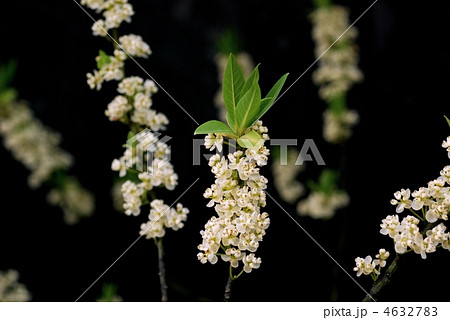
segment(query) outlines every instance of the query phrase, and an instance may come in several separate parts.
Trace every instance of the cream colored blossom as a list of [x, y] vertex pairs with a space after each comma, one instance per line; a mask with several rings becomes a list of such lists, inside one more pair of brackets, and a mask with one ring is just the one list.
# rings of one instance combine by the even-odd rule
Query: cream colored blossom
[[297, 206], [297, 211], [299, 215], [304, 216], [309, 216], [315, 219], [328, 219], [334, 216], [337, 210], [345, 207], [349, 204], [350, 200], [348, 195], [345, 191], [338, 190], [327, 193], [320, 191], [313, 191], [309, 194], [307, 198], [299, 202]]
[[149, 45], [143, 41], [142, 37], [137, 35], [131, 34], [129, 35], [123, 36], [119, 38], [119, 42], [122, 47], [126, 52], [132, 56], [137, 57], [142, 57], [147, 58], [151, 53], [151, 51]]
[[[345, 93], [351, 88], [353, 84], [362, 81], [363, 76], [357, 65], [359, 60], [357, 49], [354, 44], [357, 34], [357, 29], [353, 27], [349, 29], [349, 15], [348, 10], [343, 7], [334, 4], [333, 6], [320, 8], [314, 11], [311, 15], [311, 19], [313, 26], [312, 35], [315, 42], [315, 53], [316, 57], [321, 59], [318, 62], [319, 67], [313, 74], [313, 81], [320, 86], [319, 93], [322, 99], [329, 101]], [[339, 38], [338, 42], [333, 45], [332, 44]]]
[[95, 204], [93, 195], [88, 191], [81, 187], [77, 181], [73, 178], [68, 178], [65, 182], [62, 187], [53, 189], [49, 193], [47, 198], [49, 203], [56, 206], [60, 206], [63, 210], [64, 214], [64, 219], [67, 224], [75, 224], [82, 218], [91, 216], [93, 213]]
[[304, 170], [304, 166], [302, 165], [296, 164], [298, 153], [295, 149], [289, 148], [287, 151], [287, 163], [281, 163], [281, 159], [277, 158], [274, 161], [271, 167], [272, 172], [275, 186], [282, 200], [290, 204], [294, 204], [304, 193], [305, 189], [303, 185], [297, 179], [298, 174]]
[[344, 110], [338, 113], [330, 109], [324, 111], [323, 117], [324, 119], [323, 132], [323, 136], [327, 142], [335, 144], [343, 142], [347, 140], [351, 137], [352, 133], [352, 129], [359, 121], [359, 116], [356, 110]]
[[27, 180], [31, 188], [37, 188], [50, 179], [52, 174], [58, 170], [64, 170], [69, 168], [72, 164], [73, 160], [72, 156], [59, 147], [61, 136], [57, 133], [46, 127], [38, 120], [34, 116], [26, 103], [22, 101], [13, 101], [10, 103], [0, 106], [0, 133], [3, 137], [4, 146], [11, 151], [12, 155], [28, 169], [32, 172]]
[[15, 270], [9, 270], [7, 271], [0, 271], [0, 302], [26, 302], [31, 300], [31, 294], [27, 289], [25, 285], [18, 283], [19, 273]]

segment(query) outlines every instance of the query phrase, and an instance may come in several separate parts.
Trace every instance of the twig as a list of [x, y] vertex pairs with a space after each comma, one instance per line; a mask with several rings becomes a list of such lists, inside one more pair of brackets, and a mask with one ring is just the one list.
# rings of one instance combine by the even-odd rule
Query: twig
[[231, 275], [228, 278], [227, 284], [225, 290], [224, 298], [224, 302], [229, 302], [231, 295], [231, 287], [233, 279]]
[[163, 238], [155, 238], [155, 242], [158, 250], [159, 274], [161, 290], [161, 300], [162, 302], [166, 302], [168, 301], [167, 290], [167, 286], [165, 276], [165, 267], [163, 258], [164, 254], [163, 242]]
[[383, 288], [389, 283], [393, 273], [396, 271], [398, 262], [400, 255], [397, 254], [395, 258], [389, 266], [382, 277], [374, 283], [373, 287], [371, 289], [369, 294], [364, 297], [363, 302], [371, 302], [379, 292]]

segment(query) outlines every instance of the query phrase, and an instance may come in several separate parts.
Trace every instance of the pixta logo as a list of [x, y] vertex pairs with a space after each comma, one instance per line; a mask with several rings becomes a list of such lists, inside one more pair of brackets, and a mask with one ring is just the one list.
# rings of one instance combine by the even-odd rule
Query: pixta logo
[[[279, 160], [280, 165], [284, 166], [288, 165], [287, 156], [287, 151], [289, 146], [293, 146], [297, 147], [301, 146], [299, 153], [294, 165], [299, 166], [303, 165], [306, 162], [314, 162], [320, 166], [324, 166], [325, 162], [318, 148], [313, 139], [306, 139], [299, 143], [298, 139], [270, 139], [268, 143], [270, 147], [278, 147], [280, 151], [279, 154], [280, 159]], [[207, 160], [214, 154], [204, 154], [203, 151], [204, 139], [193, 139], [193, 165], [200, 165], [201, 158], [202, 154]], [[236, 140], [230, 139], [227, 144], [223, 146], [224, 150], [220, 154], [225, 154], [235, 152], [237, 144]], [[245, 145], [251, 147], [264, 145], [264, 140], [255, 142], [249, 141], [244, 141]], [[213, 150], [215, 155], [216, 150]]]
[[171, 137], [152, 131], [148, 129], [144, 129], [144, 130], [129, 138], [126, 143], [127, 153], [132, 156], [127, 157], [126, 165], [130, 168], [133, 168], [141, 172], [148, 172], [149, 174], [153, 174], [162, 168], [170, 162], [171, 152], [170, 146], [166, 143], [171, 140]]

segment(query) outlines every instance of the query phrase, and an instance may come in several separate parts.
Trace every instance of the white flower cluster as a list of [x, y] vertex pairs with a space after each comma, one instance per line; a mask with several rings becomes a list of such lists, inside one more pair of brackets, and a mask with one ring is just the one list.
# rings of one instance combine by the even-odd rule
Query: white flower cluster
[[[363, 76], [357, 65], [359, 59], [357, 49], [353, 43], [357, 35], [357, 30], [353, 27], [345, 31], [349, 26], [349, 15], [348, 10], [343, 7], [336, 5], [319, 8], [311, 14], [311, 20], [313, 24], [312, 36], [316, 45], [315, 50], [315, 54], [317, 58], [321, 56], [319, 62], [319, 68], [313, 73], [313, 79], [316, 84], [321, 86], [319, 93], [322, 99], [328, 101], [347, 92], [353, 84], [362, 81]], [[336, 44], [331, 47], [322, 57], [321, 55], [345, 32]]]
[[143, 41], [142, 37], [138, 35], [130, 34], [131, 35], [126, 35], [119, 38], [119, 42], [125, 52], [135, 57], [141, 57], [146, 58], [151, 54], [151, 50], [148, 44]]
[[[248, 78], [254, 68], [254, 63], [251, 57], [248, 53], [244, 52], [240, 52], [235, 55], [238, 64], [243, 72], [244, 78]], [[228, 58], [228, 54], [218, 53], [215, 57], [215, 62], [217, 67], [218, 81], [221, 86], [222, 84], [224, 75], [227, 63]], [[226, 122], [226, 114], [227, 114], [222, 94], [222, 88], [220, 87], [216, 93], [214, 100], [214, 104], [217, 109], [220, 121]]]
[[128, 0], [81, 0], [81, 4], [99, 13], [103, 13], [104, 19], [100, 19], [92, 26], [93, 34], [97, 36], [101, 36], [106, 37], [108, 30], [117, 28], [124, 22], [131, 22], [131, 16], [134, 15], [133, 7], [128, 3]]
[[294, 148], [289, 148], [287, 152], [287, 164], [281, 164], [281, 159], [276, 158], [271, 167], [272, 172], [274, 180], [274, 184], [282, 200], [290, 204], [294, 204], [303, 194], [305, 191], [303, 184], [296, 180], [297, 175], [304, 170], [304, 165], [296, 165], [297, 157], [297, 152]]
[[390, 257], [390, 253], [384, 249], [380, 249], [374, 260], [371, 256], [368, 256], [364, 259], [359, 257], [355, 258], [356, 266], [353, 270], [356, 272], [358, 277], [362, 274], [367, 275], [372, 275], [376, 278], [380, 273], [380, 269], [386, 266], [386, 260]]
[[[146, 58], [151, 54], [151, 50], [148, 44], [144, 42], [141, 36], [132, 34], [122, 36], [117, 40], [120, 48], [114, 49], [114, 55], [105, 57], [99, 56], [96, 58], [97, 62], [101, 62], [99, 69], [87, 74], [89, 88], [100, 90], [104, 81], [109, 81], [114, 80], [119, 81], [123, 79], [124, 75], [124, 61], [130, 57], [142, 57]], [[131, 17], [134, 13], [133, 8], [126, 0], [81, 0], [81, 4], [99, 13], [103, 12], [104, 20], [100, 19], [93, 25], [92, 29], [94, 35], [106, 37], [108, 30], [118, 28], [123, 21], [131, 22]], [[127, 109], [128, 106], [122, 98], [114, 101], [110, 111], [111, 115], [107, 114], [112, 121], [120, 119], [121, 117], [117, 118], [117, 114], [125, 113], [132, 109]]]
[[182, 229], [187, 218], [187, 214], [190, 213], [188, 209], [183, 207], [181, 203], [177, 204], [176, 208], [171, 208], [167, 205], [161, 200], [153, 200], [150, 204], [151, 209], [148, 218], [150, 220], [142, 224], [140, 234], [145, 235], [147, 239], [159, 237], [164, 237], [166, 228], [170, 228], [176, 231], [177, 230]]
[[328, 193], [321, 191], [313, 191], [309, 194], [307, 198], [299, 202], [297, 206], [297, 211], [299, 215], [304, 216], [309, 216], [315, 219], [328, 219], [334, 216], [337, 210], [345, 207], [349, 204], [350, 200], [349, 196], [345, 191], [341, 190], [337, 190]]
[[[110, 81], [114, 80], [119, 81], [124, 77], [124, 72], [123, 70], [124, 66], [124, 62], [127, 57], [123, 52], [124, 51], [116, 50], [114, 52], [114, 56], [110, 56], [107, 62], [103, 63], [99, 70], [94, 70], [92, 74], [87, 72], [87, 82], [91, 89], [95, 89], [99, 91], [102, 87], [103, 81]], [[101, 58], [101, 56], [97, 56], [96, 59], [97, 63]]]
[[[251, 149], [239, 150], [222, 157], [218, 154], [212, 156], [209, 161], [209, 165], [216, 179], [214, 184], [204, 192], [204, 197], [210, 199], [207, 207], [214, 207], [218, 216], [214, 216], [206, 223], [205, 228], [201, 233], [203, 241], [197, 248], [201, 251], [197, 256], [201, 263], [209, 262], [215, 264], [220, 256], [223, 261], [229, 261], [233, 268], [237, 268], [240, 260], [243, 265], [243, 271], [248, 273], [260, 267], [261, 259], [256, 257], [254, 253], [258, 249], [260, 240], [262, 241], [270, 222], [267, 212], [261, 213], [261, 207], [266, 206], [266, 195], [264, 191], [267, 185], [267, 179], [259, 173], [260, 167], [267, 164], [269, 150], [263, 145], [260, 149]], [[252, 128], [262, 135], [264, 139], [268, 139], [266, 127], [262, 126], [262, 122], [258, 121]]]
[[9, 270], [5, 272], [0, 271], [0, 302], [26, 302], [31, 300], [31, 294], [23, 284], [18, 283], [19, 273], [15, 270]]
[[356, 125], [359, 121], [359, 116], [356, 110], [343, 110], [340, 112], [336, 112], [330, 109], [325, 110], [323, 115], [324, 119], [323, 134], [325, 140], [330, 143], [335, 144], [343, 142], [347, 140], [351, 137], [352, 133], [352, 127]]
[[[141, 36], [130, 34], [118, 38], [120, 50], [116, 48], [113, 56], [108, 56], [103, 52], [96, 58], [99, 69], [87, 75], [90, 88], [100, 90], [104, 81], [114, 80], [119, 81], [117, 90], [119, 94], [108, 105], [105, 114], [112, 121], [120, 121], [128, 125], [133, 133], [146, 129], [145, 141], [139, 143], [146, 143], [146, 159], [138, 159], [140, 151], [134, 147], [126, 149], [122, 157], [113, 160], [111, 167], [113, 171], [118, 171], [120, 177], [125, 177], [130, 167], [146, 164], [146, 169], [135, 177], [129, 177], [122, 185], [120, 189], [122, 195], [116, 199], [115, 203], [122, 203], [125, 214], [136, 216], [140, 214], [142, 205], [149, 203], [149, 195], [154, 198], [153, 189], [157, 187], [164, 187], [169, 190], [173, 190], [178, 182], [178, 177], [169, 161], [170, 157], [170, 149], [166, 144], [159, 140], [157, 132], [165, 129], [169, 122], [165, 115], [150, 108], [153, 104], [152, 97], [159, 90], [153, 81], [134, 76], [125, 77], [124, 68], [124, 63], [129, 56], [147, 58], [152, 53], [148, 44], [144, 42]], [[161, 200], [155, 199], [150, 203], [151, 207], [148, 223], [142, 225], [140, 233], [148, 238], [163, 237], [165, 233], [165, 228], [181, 229], [189, 211], [180, 204], [174, 209], [170, 208]], [[103, 12], [104, 19], [98, 21], [93, 27], [93, 35], [107, 36], [105, 31], [118, 28], [123, 21], [130, 22], [134, 12], [132, 7], [127, 0], [82, 0], [80, 3], [99, 13]], [[137, 167], [138, 170], [144, 169]]]
[[50, 191], [47, 197], [49, 203], [55, 206], [60, 206], [64, 213], [64, 219], [67, 224], [71, 225], [77, 223], [81, 218], [91, 216], [94, 210], [95, 201], [93, 195], [85, 189], [81, 187], [76, 179], [72, 178], [67, 178], [61, 188], [55, 188]]
[[0, 132], [4, 138], [4, 145], [6, 149], [10, 150], [15, 159], [24, 164], [25, 167], [31, 171], [28, 181], [30, 188], [38, 188], [42, 183], [48, 180], [55, 171], [67, 169], [72, 165], [73, 160], [71, 155], [61, 149], [59, 145], [61, 138], [59, 134], [42, 125], [42, 123], [34, 117], [31, 111], [26, 103], [21, 101], [14, 101], [1, 106], [0, 115]]
[[[410, 189], [402, 189], [394, 193], [394, 199], [391, 200], [391, 204], [396, 206], [396, 212], [401, 213], [406, 209], [410, 210], [413, 215], [408, 215], [401, 220], [398, 215], [390, 215], [383, 219], [381, 225], [380, 234], [387, 235], [393, 239], [396, 253], [403, 254], [411, 251], [421, 255], [422, 259], [427, 259], [427, 254], [435, 252], [439, 246], [450, 251], [450, 233], [446, 232], [447, 228], [443, 222], [437, 224], [439, 220], [447, 221], [450, 208], [450, 166], [446, 166], [440, 172], [440, 176], [436, 179], [429, 182], [427, 187], [422, 187], [411, 193]], [[446, 148], [450, 147], [450, 137], [442, 143], [442, 147]], [[421, 221], [428, 225], [421, 230], [419, 226]]]
[[112, 121], [122, 120], [126, 122], [128, 119], [132, 122], [140, 126], [147, 127], [154, 131], [159, 131], [164, 130], [169, 122], [166, 116], [151, 109], [152, 103], [152, 95], [158, 91], [153, 81], [149, 80], [144, 81], [141, 77], [129, 77], [124, 79], [119, 83], [118, 90], [121, 95], [116, 96], [108, 106], [105, 114]]
[[[121, 187], [123, 202], [123, 207], [126, 215], [132, 215], [136, 216], [140, 214], [140, 208], [142, 204], [142, 200], [147, 197], [147, 191], [151, 190], [155, 187], [164, 187], [169, 190], [173, 190], [177, 184], [178, 177], [170, 163], [167, 163], [160, 168], [151, 172], [143, 172], [138, 175], [139, 183], [137, 183], [127, 180]], [[157, 166], [157, 160], [155, 160], [153, 165]]]
[[426, 254], [435, 252], [438, 246], [440, 245], [445, 249], [450, 250], [450, 233], [446, 233], [446, 226], [442, 223], [429, 230], [427, 230], [425, 239], [418, 225], [420, 220], [413, 216], [406, 216], [400, 223], [399, 218], [396, 214], [395, 216], [388, 216], [384, 219], [382, 221], [380, 233], [384, 235], [389, 235], [394, 240], [396, 253], [402, 254], [410, 250], [414, 251], [416, 254], [420, 254], [423, 259], [426, 259]]
[[445, 166], [440, 172], [440, 176], [436, 179], [429, 182], [427, 187], [422, 187], [411, 193], [409, 189], [402, 189], [394, 194], [394, 199], [391, 200], [391, 204], [396, 206], [396, 212], [400, 213], [407, 209], [413, 211], [418, 211], [429, 223], [433, 223], [440, 219], [445, 221], [448, 220], [448, 213], [450, 209], [450, 166]]
[[[156, 135], [147, 132], [146, 137], [147, 141], [152, 141], [154, 148], [151, 153], [147, 153], [147, 163], [150, 163], [145, 172], [139, 173], [137, 177], [138, 183], [128, 180], [121, 186], [123, 206], [127, 215], [139, 215], [143, 199], [146, 198], [146, 192], [152, 190], [156, 187], [164, 187], [168, 190], [174, 190], [178, 182], [178, 175], [174, 172], [173, 165], [167, 160], [170, 155], [170, 148], [164, 143], [157, 139]], [[127, 168], [132, 167], [136, 162], [135, 148], [127, 148], [122, 157], [113, 160], [111, 167], [113, 171], [119, 171], [119, 176], [124, 177], [127, 173]]]

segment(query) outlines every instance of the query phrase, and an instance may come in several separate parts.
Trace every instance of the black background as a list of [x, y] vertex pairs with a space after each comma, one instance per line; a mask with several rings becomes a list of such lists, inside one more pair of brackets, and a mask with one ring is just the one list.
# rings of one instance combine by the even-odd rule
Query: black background
[[[74, 155], [76, 162], [72, 172], [96, 195], [97, 208], [94, 216], [73, 227], [64, 225], [60, 210], [46, 205], [46, 188], [33, 191], [26, 186], [27, 171], [1, 146], [0, 159], [2, 168], [0, 230], [1, 255], [0, 270], [17, 269], [36, 301], [74, 301], [138, 236], [139, 225], [146, 219], [146, 213], [136, 218], [114, 211], [111, 204], [110, 191], [115, 174], [110, 169], [111, 160], [121, 154], [127, 131], [123, 125], [109, 122], [103, 111], [115, 95], [116, 83], [107, 83], [101, 92], [91, 91], [86, 84], [86, 74], [95, 68], [95, 58], [99, 49], [110, 50], [110, 45], [105, 39], [91, 36], [92, 21], [72, 0], [56, 1], [8, 1], [0, 7], [1, 62], [16, 58], [20, 64], [14, 84], [22, 98], [28, 100], [37, 117], [64, 136], [62, 147]], [[396, 211], [389, 203], [393, 193], [403, 187], [418, 188], [439, 175], [439, 170], [449, 162], [446, 153], [439, 144], [450, 133], [442, 115], [447, 113], [449, 61], [445, 46], [448, 27], [446, 12], [435, 5], [425, 5], [423, 1], [391, 1], [379, 0], [356, 25], [359, 30], [360, 64], [366, 80], [352, 89], [349, 95], [349, 107], [359, 110], [361, 120], [347, 146], [348, 162], [345, 178], [352, 205], [331, 220], [324, 222], [296, 216], [294, 208], [280, 202], [354, 278], [354, 257], [375, 254], [382, 246], [393, 252], [392, 241], [378, 232], [381, 219]], [[214, 60], [216, 36], [227, 27], [240, 29], [246, 51], [260, 64], [262, 92], [284, 73], [289, 72], [288, 86], [315, 60], [307, 15], [313, 10], [311, 1], [257, 1], [144, 0], [132, 2], [136, 13], [131, 24], [124, 24], [121, 33], [138, 33], [150, 44], [154, 55], [139, 63], [200, 123], [217, 117], [212, 102], [218, 86]], [[263, 261], [260, 269], [242, 277], [233, 285], [232, 301], [360, 301], [365, 294], [347, 275], [334, 264], [274, 202], [268, 199], [267, 209], [272, 223], [258, 251]], [[167, 134], [172, 137], [173, 164], [180, 177], [176, 191], [159, 193], [169, 204], [197, 178], [201, 178], [180, 201], [192, 210], [184, 229], [176, 232], [168, 231], [165, 239], [169, 300], [177, 301], [221, 300], [227, 277], [227, 264], [201, 265], [196, 258], [201, 230], [214, 211], [206, 207], [203, 191], [214, 181], [207, 165], [191, 166], [191, 138], [196, 124], [161, 90], [154, 98], [154, 108], [166, 114], [170, 120]], [[341, 149], [323, 142], [321, 116], [325, 105], [317, 96], [317, 88], [312, 84], [310, 71], [294, 85], [263, 119], [272, 138], [314, 139], [328, 167], [338, 167]], [[444, 301], [448, 299], [448, 251], [439, 250], [424, 260], [413, 254], [403, 257], [391, 284], [378, 298], [385, 301]], [[160, 297], [155, 247], [151, 240], [140, 239], [80, 300], [93, 301], [100, 295], [102, 282], [112, 282], [118, 284], [118, 293], [127, 301], [157, 301]], [[364, 0], [338, 2], [351, 8], [351, 20], [356, 19], [372, 2]], [[316, 178], [322, 168], [310, 163], [301, 179]], [[146, 77], [132, 62], [127, 64], [127, 74]], [[356, 279], [367, 289], [372, 285], [369, 276]], [[337, 248], [342, 232], [346, 234], [343, 251]], [[276, 196], [276, 190], [270, 185], [269, 193]]]

